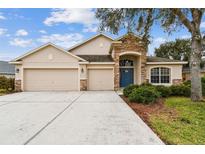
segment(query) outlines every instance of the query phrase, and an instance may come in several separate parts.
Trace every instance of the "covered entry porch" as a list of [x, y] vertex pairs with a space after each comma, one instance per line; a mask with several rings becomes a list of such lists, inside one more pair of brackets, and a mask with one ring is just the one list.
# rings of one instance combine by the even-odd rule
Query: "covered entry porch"
[[119, 84], [120, 88], [126, 87], [127, 86], [131, 84], [141, 84], [141, 54], [136, 52], [126, 52], [121, 54], [120, 53], [119, 64]]

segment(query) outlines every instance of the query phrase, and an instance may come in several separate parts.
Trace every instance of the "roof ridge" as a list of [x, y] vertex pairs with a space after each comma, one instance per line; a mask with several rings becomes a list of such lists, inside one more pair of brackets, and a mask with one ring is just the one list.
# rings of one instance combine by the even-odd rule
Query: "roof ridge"
[[[150, 62], [186, 62], [182, 60], [177, 60], [168, 58], [153, 56], [147, 56], [147, 58], [150, 58]], [[168, 60], [166, 61], [160, 61], [160, 59], [163, 60]], [[148, 59], [148, 61], [149, 61], [149, 60]]]
[[85, 40], [67, 49], [67, 51], [73, 50], [74, 49], [92, 40], [100, 36], [101, 35], [112, 40], [113, 42], [114, 40], [114, 39], [106, 34], [101, 32], [99, 33], [98, 33], [95, 35], [89, 38], [88, 38]]

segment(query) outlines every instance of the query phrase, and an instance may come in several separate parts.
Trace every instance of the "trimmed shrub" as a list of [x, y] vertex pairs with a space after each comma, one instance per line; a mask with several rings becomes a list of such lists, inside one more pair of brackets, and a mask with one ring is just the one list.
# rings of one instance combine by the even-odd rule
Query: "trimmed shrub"
[[130, 95], [128, 94], [131, 94], [134, 88], [135, 89], [139, 87], [140, 86], [136, 85], [130, 84], [132, 85], [129, 85], [123, 89], [123, 95], [127, 97]]
[[0, 89], [7, 89], [8, 83], [8, 81], [6, 77], [2, 76], [0, 76]]
[[171, 91], [171, 95], [176, 96], [182, 96], [189, 97], [191, 93], [191, 88], [189, 86], [182, 84], [178, 85], [174, 85], [170, 86]]
[[5, 89], [7, 91], [13, 91], [14, 89], [14, 79], [12, 78], [7, 78], [3, 76], [0, 76], [0, 89]]
[[152, 84], [148, 83], [143, 83], [139, 86], [154, 86]]
[[191, 87], [191, 82], [192, 81], [188, 80], [182, 83], [185, 85]]
[[151, 86], [141, 86], [141, 87], [134, 89], [131, 94], [130, 94], [128, 98], [129, 98], [130, 101], [146, 104], [150, 104], [151, 103], [156, 102], [156, 100], [160, 97], [160, 93], [157, 91], [155, 87]]
[[167, 97], [171, 95], [171, 92], [170, 87], [165, 86], [161, 85], [157, 86], [156, 85], [156, 89], [159, 93], [160, 92], [161, 97]]
[[0, 93], [6, 93], [8, 91], [5, 89], [0, 89]]

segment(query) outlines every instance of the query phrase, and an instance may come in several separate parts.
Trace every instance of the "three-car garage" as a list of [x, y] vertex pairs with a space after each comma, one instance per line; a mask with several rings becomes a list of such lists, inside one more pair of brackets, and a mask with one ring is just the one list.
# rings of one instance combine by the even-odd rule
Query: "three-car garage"
[[[79, 89], [79, 80], [78, 69], [24, 69], [24, 79], [23, 83], [24, 87], [23, 86], [24, 91], [78, 91]], [[114, 76], [113, 69], [111, 68], [109, 69], [88, 69], [87, 78], [87, 89], [90, 90], [114, 90]]]
[[48, 44], [37, 49], [18, 58], [13, 62], [16, 66], [15, 82], [16, 82], [15, 86], [17, 91], [68, 91], [91, 90], [114, 90], [114, 63], [112, 62], [112, 58], [108, 55], [92, 55], [81, 57], [83, 56], [76, 56], [69, 52], [57, 47], [52, 44]]

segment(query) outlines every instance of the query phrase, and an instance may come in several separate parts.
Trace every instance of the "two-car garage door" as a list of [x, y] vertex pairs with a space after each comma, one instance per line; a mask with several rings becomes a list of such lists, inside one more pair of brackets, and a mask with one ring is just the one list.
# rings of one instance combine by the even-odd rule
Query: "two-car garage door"
[[78, 69], [25, 69], [24, 72], [24, 90], [27, 91], [63, 91], [74, 90], [78, 90]]

